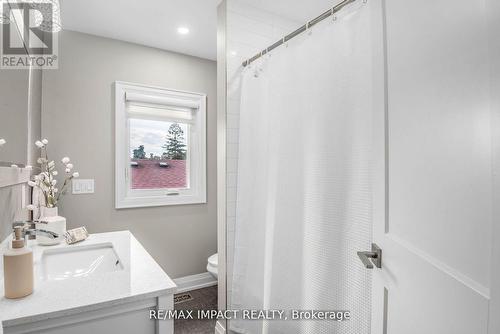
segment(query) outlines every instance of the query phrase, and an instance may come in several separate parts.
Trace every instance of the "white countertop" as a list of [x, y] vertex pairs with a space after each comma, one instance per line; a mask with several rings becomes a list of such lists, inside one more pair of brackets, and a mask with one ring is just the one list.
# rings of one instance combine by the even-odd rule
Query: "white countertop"
[[[173, 294], [177, 288], [175, 284], [129, 231], [91, 234], [88, 239], [75, 245], [68, 245], [64, 243], [54, 246], [41, 246], [30, 240], [30, 246], [33, 250], [35, 269], [35, 284], [34, 293], [24, 298], [13, 300], [4, 297], [3, 288], [3, 256], [0, 257], [0, 323], [0, 334], [3, 332], [2, 328], [57, 317], [75, 314], [88, 310], [93, 310], [128, 302], [168, 294]], [[59, 281], [44, 280], [40, 274], [40, 260], [43, 250], [48, 249], [105, 243], [112, 242], [123, 266], [123, 270], [104, 273], [88, 277], [72, 278]], [[0, 254], [8, 246], [7, 241], [0, 245]]]

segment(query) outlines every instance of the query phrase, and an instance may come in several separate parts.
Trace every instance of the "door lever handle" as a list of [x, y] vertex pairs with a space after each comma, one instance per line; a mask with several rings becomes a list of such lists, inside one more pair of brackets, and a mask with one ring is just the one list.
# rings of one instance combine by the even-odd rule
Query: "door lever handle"
[[382, 251], [376, 244], [372, 243], [372, 250], [370, 251], [358, 251], [357, 254], [360, 259], [365, 267], [368, 269], [373, 269], [374, 265], [378, 268], [381, 268], [382, 264]]

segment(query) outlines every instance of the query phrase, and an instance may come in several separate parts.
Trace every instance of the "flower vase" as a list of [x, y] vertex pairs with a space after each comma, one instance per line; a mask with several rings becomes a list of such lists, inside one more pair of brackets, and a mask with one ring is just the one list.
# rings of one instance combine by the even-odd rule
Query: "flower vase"
[[58, 215], [58, 207], [41, 207], [40, 216], [40, 222], [36, 223], [36, 229], [40, 229], [50, 231], [58, 234], [58, 237], [53, 239], [49, 237], [41, 235], [37, 235], [36, 239], [38, 244], [43, 245], [55, 245], [61, 243], [64, 239], [64, 235], [66, 232], [66, 219]]

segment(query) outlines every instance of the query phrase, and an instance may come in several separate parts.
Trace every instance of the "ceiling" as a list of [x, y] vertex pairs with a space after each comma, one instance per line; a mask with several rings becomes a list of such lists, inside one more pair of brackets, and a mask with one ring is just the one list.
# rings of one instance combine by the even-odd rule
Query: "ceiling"
[[[221, 0], [87, 0], [83, 1], [73, 0], [60, 0], [63, 29], [76, 31], [130, 42], [213, 60], [216, 60], [216, 34], [217, 16], [216, 9]], [[274, 13], [295, 21], [304, 22], [315, 17], [336, 4], [340, 0], [233, 0]], [[190, 33], [186, 35], [177, 34], [177, 28], [181, 26], [189, 27]]]
[[342, 0], [237, 0], [246, 4], [281, 16], [291, 20], [304, 23], [316, 17], [337, 4]]
[[[213, 60], [216, 60], [216, 33], [217, 17], [216, 8], [220, 0], [89, 0], [82, 1], [71, 0], [60, 0], [63, 29], [76, 31], [125, 41]], [[190, 33], [186, 35], [177, 34], [177, 29], [180, 25], [189, 28]]]

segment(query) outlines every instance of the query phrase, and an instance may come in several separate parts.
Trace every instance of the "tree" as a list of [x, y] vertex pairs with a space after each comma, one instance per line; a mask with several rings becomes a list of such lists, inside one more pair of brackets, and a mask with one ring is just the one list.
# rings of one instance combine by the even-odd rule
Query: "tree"
[[184, 133], [181, 127], [177, 123], [173, 123], [169, 128], [168, 131], [166, 144], [161, 147], [166, 150], [163, 154], [167, 159], [176, 160], [186, 160], [186, 151], [185, 147], [186, 147], [184, 139]]
[[144, 145], [140, 145], [138, 148], [133, 150], [133, 158], [136, 159], [145, 159], [146, 155], [146, 154], [145, 150]]

